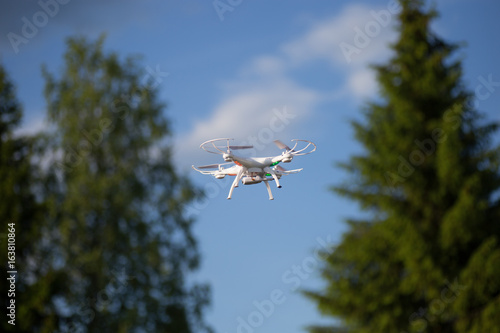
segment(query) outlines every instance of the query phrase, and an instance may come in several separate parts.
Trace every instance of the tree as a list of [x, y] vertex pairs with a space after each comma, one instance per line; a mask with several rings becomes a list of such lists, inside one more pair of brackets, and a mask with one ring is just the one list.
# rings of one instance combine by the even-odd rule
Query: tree
[[[326, 282], [325, 290], [304, 292], [315, 302], [322, 313], [340, 319], [334, 332], [499, 332], [500, 327], [500, 262], [500, 202], [495, 193], [500, 187], [500, 149], [492, 146], [491, 138], [499, 127], [484, 120], [472, 106], [472, 96], [463, 85], [461, 63], [454, 55], [458, 47], [442, 40], [428, 28], [436, 14], [435, 10], [425, 10], [423, 1], [402, 0], [398, 24], [399, 39], [391, 46], [395, 54], [386, 65], [374, 66], [380, 90], [380, 101], [368, 103], [364, 113], [364, 121], [353, 121], [356, 139], [364, 145], [365, 152], [340, 166], [352, 175], [350, 182], [333, 188], [336, 192], [358, 202], [369, 218], [348, 220], [349, 230], [329, 257], [326, 252], [321, 274]], [[331, 332], [333, 327], [310, 327], [310, 332]]]
[[51, 218], [56, 228], [53, 267], [63, 267], [68, 279], [68, 291], [53, 300], [59, 313], [58, 326], [61, 331], [112, 332], [183, 332], [210, 331], [203, 321], [203, 311], [209, 301], [207, 286], [188, 284], [185, 276], [198, 267], [199, 255], [191, 229], [193, 220], [185, 218], [184, 207], [199, 194], [186, 178], [178, 175], [172, 163], [168, 120], [163, 116], [164, 105], [158, 101], [157, 78], [144, 76], [136, 59], [131, 58], [121, 61], [116, 54], [103, 52], [103, 38], [91, 43], [83, 38], [70, 38], [65, 56], [65, 67], [59, 79], [44, 70], [49, 120], [55, 129], [53, 154], [59, 182], [58, 190], [52, 195]]
[[4, 272], [13, 271], [18, 273], [4, 273], [1, 284], [2, 306], [14, 308], [6, 311], [9, 315], [2, 322], [3, 331], [31, 332], [35, 326], [43, 331], [52, 332], [55, 314], [51, 313], [50, 295], [62, 286], [59, 273], [40, 263], [48, 252], [48, 245], [41, 241], [47, 229], [44, 216], [45, 204], [43, 197], [44, 190], [50, 183], [50, 177], [44, 179], [34, 161], [42, 154], [41, 144], [44, 138], [37, 136], [14, 135], [14, 131], [20, 124], [22, 117], [22, 108], [15, 95], [15, 89], [4, 68], [0, 65], [0, 191], [1, 195], [0, 206], [0, 217], [2, 222], [0, 255], [4, 260]]

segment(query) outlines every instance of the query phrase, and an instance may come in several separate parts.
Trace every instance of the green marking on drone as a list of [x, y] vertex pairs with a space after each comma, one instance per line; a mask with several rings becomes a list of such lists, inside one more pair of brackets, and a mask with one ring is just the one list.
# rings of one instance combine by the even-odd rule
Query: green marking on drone
[[271, 176], [271, 174], [267, 173], [266, 176]]
[[271, 167], [276, 165], [280, 163], [280, 161], [277, 161], [275, 162], [270, 165]]

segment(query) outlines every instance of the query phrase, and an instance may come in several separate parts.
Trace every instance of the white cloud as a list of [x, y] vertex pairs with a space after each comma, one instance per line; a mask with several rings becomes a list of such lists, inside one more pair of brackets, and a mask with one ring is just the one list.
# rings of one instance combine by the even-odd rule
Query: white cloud
[[368, 96], [373, 96], [376, 92], [377, 86], [375, 78], [375, 73], [371, 70], [366, 68], [358, 70], [352, 72], [348, 78], [347, 85], [350, 92], [354, 97], [360, 98], [364, 98]]
[[[40, 132], [48, 129], [48, 125], [45, 120], [43, 116], [38, 116], [40, 117], [30, 119], [28, 120], [24, 120], [22, 126], [15, 130], [14, 134], [17, 136], [29, 136], [37, 134]], [[45, 112], [35, 112], [37, 113], [32, 113], [35, 114], [45, 114]]]
[[190, 132], [180, 137], [178, 144], [178, 155], [183, 160], [197, 160], [193, 157], [198, 153], [198, 146], [206, 140], [223, 137], [235, 138], [237, 141], [249, 143], [254, 139], [260, 145], [268, 144], [274, 139], [283, 139], [288, 136], [286, 133], [294, 127], [299, 125], [300, 120], [308, 116], [320, 98], [319, 94], [311, 90], [299, 86], [294, 82], [283, 77], [263, 82], [259, 85], [252, 85], [232, 95], [221, 102], [207, 119], [197, 121]]
[[[223, 86], [225, 96], [206, 119], [201, 119], [194, 123], [191, 131], [181, 136], [177, 147], [180, 160], [195, 161], [199, 154], [198, 147], [201, 142], [218, 137], [232, 137], [243, 140], [256, 135], [269, 127], [273, 114], [273, 109], [285, 108], [299, 120], [311, 115], [316, 104], [322, 101], [345, 97], [361, 99], [374, 95], [376, 91], [375, 74], [366, 66], [387, 60], [390, 52], [386, 46], [396, 35], [391, 26], [394, 16], [385, 16], [385, 21], [380, 21], [379, 13], [388, 12], [383, 8], [372, 8], [362, 5], [349, 5], [338, 15], [317, 23], [301, 36], [283, 45], [273, 54], [264, 54], [250, 60], [237, 77]], [[326, 93], [310, 89], [292, 79], [294, 71], [309, 62], [318, 60], [328, 62], [333, 75], [342, 76], [344, 85], [336, 91]], [[340, 46], [342, 42], [350, 44], [358, 50], [349, 62]], [[364, 44], [360, 45], [363, 33], [367, 37]], [[285, 132], [280, 136], [285, 139]]]
[[284, 45], [282, 49], [286, 55], [290, 58], [293, 64], [298, 65], [304, 62], [319, 59], [324, 59], [329, 61], [334, 65], [345, 65], [346, 61], [339, 47], [340, 42], [352, 41], [354, 34], [353, 28], [367, 21], [369, 16], [369, 7], [358, 5], [350, 5], [343, 10], [339, 15], [318, 23], [302, 36], [295, 40]]
[[393, 27], [395, 16], [388, 8], [373, 8], [362, 5], [349, 5], [339, 15], [318, 23], [302, 36], [293, 41], [286, 44], [282, 47], [284, 54], [290, 59], [289, 63], [293, 66], [299, 66], [303, 63], [318, 60], [325, 60], [335, 69], [344, 72], [346, 85], [345, 89], [355, 98], [372, 96], [376, 92], [375, 74], [367, 67], [371, 64], [379, 63], [387, 59], [391, 53], [387, 45], [397, 37]]
[[286, 65], [285, 60], [276, 56], [264, 55], [265, 56], [260, 56], [253, 60], [250, 66], [248, 71], [247, 71], [249, 75], [256, 74], [265, 76], [276, 75], [282, 75], [286, 69]]

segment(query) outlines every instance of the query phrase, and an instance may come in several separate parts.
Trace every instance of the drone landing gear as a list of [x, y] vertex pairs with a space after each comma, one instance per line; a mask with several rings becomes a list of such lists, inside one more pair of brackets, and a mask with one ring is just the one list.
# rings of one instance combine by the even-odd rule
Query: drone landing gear
[[274, 200], [271, 190], [270, 186], [267, 180], [264, 180], [264, 182], [266, 186], [269, 196], [269, 200]]
[[282, 187], [279, 182], [279, 179], [274, 171], [268, 167], [264, 168], [264, 171], [272, 176], [275, 181], [278, 188], [280, 188]]
[[[227, 199], [231, 199], [234, 188], [238, 187], [238, 185], [241, 180], [243, 176], [248, 170], [247, 168], [241, 167], [238, 172], [230, 188], [229, 193]], [[279, 178], [278, 177], [274, 171], [268, 167], [267, 167], [263, 169], [267, 173], [271, 175], [276, 182], [278, 189], [282, 187], [279, 182]], [[269, 196], [269, 200], [274, 200], [269, 183], [269, 179], [268, 181], [265, 175], [262, 177], [264, 178], [263, 182], [265, 183]]]
[[234, 188], [238, 186], [238, 184], [242, 177], [244, 172], [244, 168], [242, 166], [238, 172], [238, 173], [233, 182], [230, 189], [229, 194], [227, 198], [228, 200], [231, 199], [231, 198]]

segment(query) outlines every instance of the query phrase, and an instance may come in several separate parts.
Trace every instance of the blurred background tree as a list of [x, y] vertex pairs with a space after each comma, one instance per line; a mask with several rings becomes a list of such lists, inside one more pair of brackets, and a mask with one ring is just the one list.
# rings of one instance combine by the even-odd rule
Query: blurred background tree
[[[49, 300], [64, 287], [64, 275], [53, 269], [42, 259], [48, 256], [51, 247], [46, 237], [49, 232], [45, 211], [47, 207], [46, 191], [53, 182], [49, 172], [43, 175], [37, 163], [43, 153], [44, 137], [14, 134], [14, 130], [20, 126], [22, 115], [22, 107], [15, 95], [15, 89], [4, 68], [0, 66], [0, 215], [2, 220], [1, 243], [0, 255], [7, 259], [7, 225], [13, 222], [15, 230], [15, 258], [14, 269], [7, 267], [6, 260], [1, 286], [2, 305], [6, 308], [14, 298], [16, 302], [16, 326], [9, 325], [7, 320], [3, 320], [1, 324], [4, 332], [15, 327], [17, 332], [32, 332], [33, 328], [47, 332], [53, 332], [56, 317], [55, 308]], [[12, 270], [22, 272], [22, 278], [17, 274], [15, 297], [8, 297], [9, 285], [6, 272]]]
[[[158, 101], [158, 77], [145, 76], [136, 59], [131, 58], [121, 61], [116, 54], [103, 52], [103, 37], [93, 43], [81, 38], [70, 38], [65, 56], [65, 65], [59, 78], [44, 70], [50, 131], [44, 137], [28, 138], [12, 134], [21, 117], [21, 109], [3, 69], [0, 70], [0, 163], [1, 211], [2, 221], [17, 223], [17, 261], [23, 273], [18, 283], [16, 330], [34, 332], [211, 332], [203, 319], [204, 310], [209, 303], [209, 287], [187, 281], [187, 276], [199, 266], [199, 255], [196, 242], [191, 231], [193, 220], [185, 217], [184, 208], [200, 193], [186, 178], [177, 174], [172, 163], [168, 120], [164, 116], [165, 105]], [[2, 283], [2, 298], [6, 293], [5, 278]]]
[[354, 176], [347, 184], [333, 188], [337, 192], [360, 203], [369, 218], [347, 221], [350, 229], [330, 256], [325, 255], [322, 276], [327, 284], [324, 290], [306, 292], [323, 314], [339, 319], [337, 327], [311, 327], [309, 332], [500, 332], [500, 230], [499, 173], [500, 149], [492, 146], [491, 138], [498, 126], [484, 120], [472, 106], [473, 96], [463, 87], [461, 63], [454, 54], [458, 47], [442, 40], [429, 29], [430, 21], [437, 16], [435, 11], [425, 9], [424, 1], [402, 0], [398, 24], [399, 39], [392, 45], [394, 56], [387, 64], [375, 67], [382, 101], [367, 104], [364, 122], [353, 121], [356, 138], [365, 148], [366, 154], [352, 157], [350, 162], [340, 165]]

